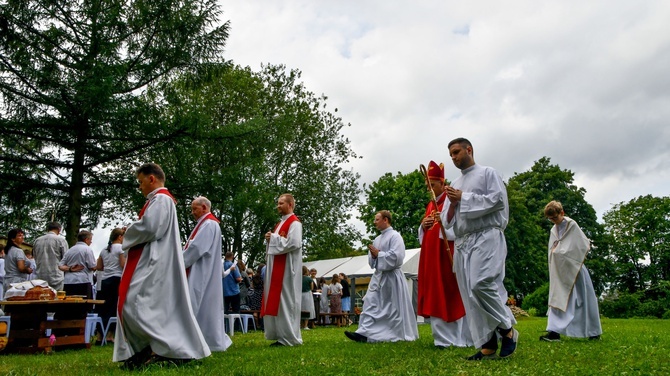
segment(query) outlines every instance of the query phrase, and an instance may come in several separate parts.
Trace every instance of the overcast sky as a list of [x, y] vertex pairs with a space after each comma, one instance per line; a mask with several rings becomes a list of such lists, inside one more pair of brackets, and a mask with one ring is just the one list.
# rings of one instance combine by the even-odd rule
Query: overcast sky
[[283, 64], [301, 71], [308, 90], [327, 96], [329, 108], [338, 108], [338, 115], [351, 126], [344, 131], [356, 153], [363, 157], [351, 164], [364, 183], [371, 183], [387, 172], [408, 173], [432, 159], [445, 162], [447, 179], [453, 180], [460, 174], [449, 160], [446, 145], [453, 137], [467, 137], [473, 144], [477, 163], [498, 168], [506, 181], [516, 172], [524, 172], [545, 155], [554, 163], [575, 173], [577, 185], [587, 190], [586, 198], [600, 216], [614, 204], [647, 194], [667, 197], [670, 172], [670, 1], [390, 1], [240, 1], [221, 0], [225, 20], [232, 24], [224, 57], [259, 70], [261, 63]]
[[328, 96], [328, 108], [337, 109], [344, 122], [352, 125], [345, 130], [355, 152], [362, 157], [350, 165], [361, 177], [361, 183], [371, 183], [387, 172], [408, 173], [432, 159], [445, 162], [447, 179], [454, 180], [459, 174], [448, 158], [447, 142], [456, 137], [467, 137], [473, 144], [477, 163], [498, 169], [506, 182], [514, 173], [526, 171], [544, 155], [554, 163], [575, 173], [577, 185], [586, 189], [586, 199], [600, 216], [614, 204], [643, 195], [667, 196], [670, 176], [670, 1], [444, 1], [369, 1], [273, 1], [221, 0], [223, 18], [232, 24], [224, 58], [259, 71], [261, 63], [284, 64], [290, 69], [300, 69], [305, 86], [314, 93]]

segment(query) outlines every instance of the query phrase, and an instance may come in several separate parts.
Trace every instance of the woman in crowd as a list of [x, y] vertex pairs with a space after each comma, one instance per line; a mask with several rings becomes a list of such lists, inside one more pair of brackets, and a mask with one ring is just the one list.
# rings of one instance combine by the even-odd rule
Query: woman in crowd
[[247, 274], [246, 269], [247, 269], [245, 263], [239, 258], [237, 262], [237, 267], [240, 273], [242, 280], [239, 284], [240, 292], [240, 310], [249, 310], [249, 295], [251, 287], [251, 282]]
[[33, 271], [29, 264], [24, 252], [20, 247], [23, 243], [24, 239], [24, 234], [23, 230], [19, 228], [15, 228], [8, 232], [7, 243], [4, 248], [5, 255], [5, 275], [3, 283], [5, 292], [9, 289], [11, 283], [18, 283], [26, 281], [28, 277]]
[[[109, 318], [116, 316], [118, 297], [118, 293], [121, 277], [126, 260], [122, 246], [125, 230], [121, 228], [115, 228], [110, 235], [107, 247], [101, 252], [97, 262], [96, 270], [102, 271], [102, 276], [101, 289], [98, 293], [98, 299], [106, 301], [103, 305], [95, 308], [101, 318], [106, 328]], [[113, 342], [114, 332], [110, 330], [107, 334], [107, 342]]]
[[[330, 313], [329, 302], [329, 285], [324, 277], [320, 277], [318, 281], [319, 287], [321, 294], [320, 299], [321, 297], [320, 304], [320, 314], [326, 314]], [[319, 320], [325, 324], [325, 321], [322, 319]]]
[[31, 249], [23, 249], [24, 253], [26, 257], [26, 262], [28, 265], [31, 270], [32, 268], [32, 273], [28, 274], [27, 279], [28, 280], [32, 280], [37, 278], [35, 273], [36, 267], [36, 262], [33, 256], [33, 253]]
[[5, 253], [3, 248], [0, 248], [0, 300], [4, 300], [4, 287], [3, 285], [5, 273]]
[[330, 313], [342, 313], [342, 304], [341, 300], [342, 292], [342, 286], [340, 283], [340, 279], [338, 274], [334, 274], [331, 280], [331, 283], [329, 288], [330, 304]]
[[301, 324], [301, 328], [305, 330], [309, 330], [308, 326], [308, 321], [315, 318], [315, 310], [314, 303], [312, 295], [312, 285], [313, 281], [309, 273], [309, 269], [303, 265], [302, 270], [302, 278], [301, 311], [304, 312], [309, 312], [309, 317], [302, 318]]
[[[339, 274], [341, 280], [342, 290], [342, 300], [341, 298], [342, 306], [342, 311], [348, 314], [351, 310], [351, 302], [350, 285], [347, 276], [343, 273]], [[351, 320], [347, 318], [349, 326], [352, 324]]]
[[264, 264], [260, 264], [257, 269], [256, 272], [252, 278], [252, 289], [251, 293], [249, 297], [249, 308], [252, 310], [260, 310], [264, 286], [263, 280], [261, 276], [261, 271]]

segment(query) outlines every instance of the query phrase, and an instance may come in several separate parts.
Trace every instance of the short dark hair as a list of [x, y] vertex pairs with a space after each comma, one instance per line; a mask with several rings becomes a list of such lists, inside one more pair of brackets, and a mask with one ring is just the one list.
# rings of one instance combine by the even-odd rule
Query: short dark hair
[[389, 224], [392, 224], [392, 215], [390, 211], [388, 210], [381, 210], [376, 213], [379, 214], [380, 214], [382, 219], [386, 218], [387, 219]]
[[93, 236], [92, 232], [91, 232], [87, 230], [82, 230], [78, 233], [77, 238], [77, 240], [82, 242], [89, 238]]
[[49, 222], [47, 225], [47, 231], [59, 230], [59, 232], [62, 228], [62, 226], [57, 222]]
[[471, 143], [468, 139], [464, 138], [460, 137], [462, 138], [457, 138], [449, 142], [448, 146], [448, 150], [452, 145], [459, 143], [457, 144], [461, 144], [463, 146], [470, 146], [472, 149], [472, 145]]
[[165, 183], [165, 173], [159, 165], [155, 163], [145, 163], [139, 167], [136, 171], [136, 175], [142, 174], [146, 176], [151, 175], [155, 176], [158, 181]]

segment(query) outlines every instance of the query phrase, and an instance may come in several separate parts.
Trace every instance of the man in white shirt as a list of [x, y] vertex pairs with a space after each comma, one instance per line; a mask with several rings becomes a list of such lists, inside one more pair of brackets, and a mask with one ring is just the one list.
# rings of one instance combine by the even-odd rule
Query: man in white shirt
[[56, 222], [50, 222], [47, 226], [47, 233], [39, 237], [34, 241], [33, 248], [33, 254], [36, 264], [36, 269], [35, 273], [37, 278], [46, 281], [50, 286], [58, 291], [63, 290], [63, 284], [64, 274], [59, 268], [59, 263], [69, 248], [67, 242], [64, 237], [60, 236], [61, 228], [60, 224]]

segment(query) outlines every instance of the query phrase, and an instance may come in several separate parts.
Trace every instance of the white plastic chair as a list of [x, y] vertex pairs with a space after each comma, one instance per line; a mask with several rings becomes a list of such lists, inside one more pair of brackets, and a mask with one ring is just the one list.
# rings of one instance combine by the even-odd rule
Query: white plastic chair
[[255, 319], [253, 315], [251, 314], [240, 314], [240, 316], [242, 324], [243, 332], [246, 333], [248, 332], [248, 324], [250, 320], [253, 325], [253, 329], [256, 330]]
[[241, 319], [240, 314], [224, 314], [224, 324], [226, 319], [227, 321], [228, 319], [228, 329], [230, 336], [234, 336], [234, 326], [235, 320], [238, 320], [244, 332], [244, 326]]
[[104, 337], [105, 330], [102, 319], [95, 313], [89, 313], [86, 318], [85, 335], [85, 343], [90, 343], [90, 339], [95, 332], [96, 326], [99, 325]]
[[104, 329], [103, 338], [101, 345], [101, 346], [106, 344], [107, 333], [109, 332], [110, 327], [112, 324], [116, 325], [117, 323], [117, 317], [110, 317], [107, 324], [106, 328]]

